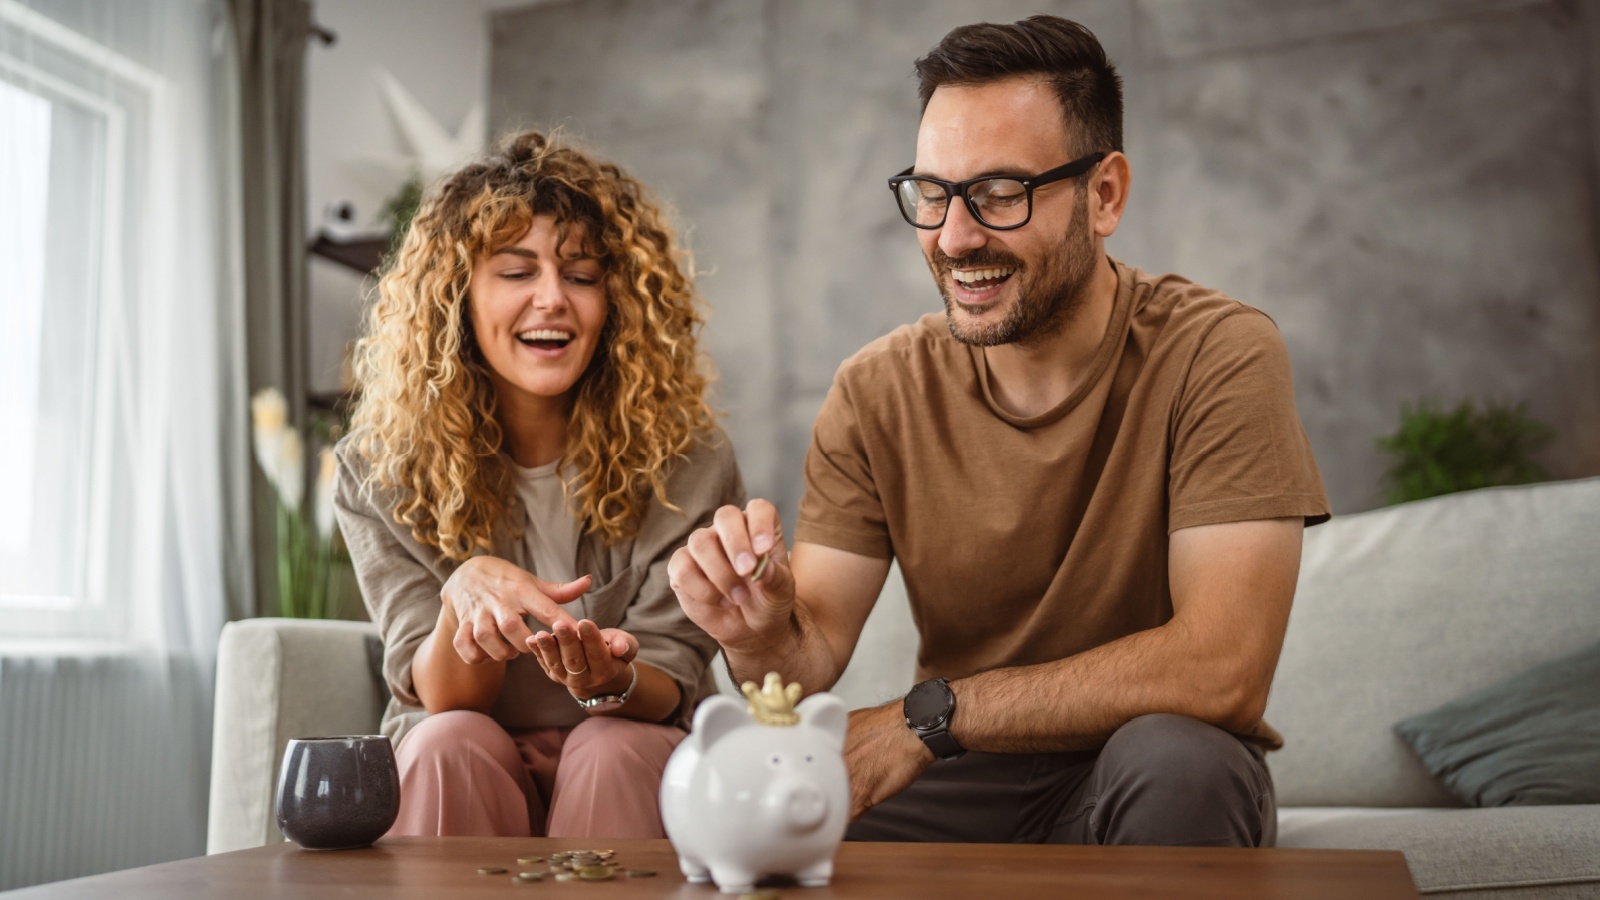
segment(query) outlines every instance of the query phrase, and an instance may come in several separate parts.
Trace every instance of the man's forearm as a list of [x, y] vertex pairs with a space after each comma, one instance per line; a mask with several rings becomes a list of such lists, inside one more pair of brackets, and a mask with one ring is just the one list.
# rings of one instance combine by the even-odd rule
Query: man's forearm
[[991, 670], [952, 683], [957, 702], [950, 732], [962, 746], [972, 750], [1011, 753], [1059, 752], [1098, 748], [1120, 727], [1140, 715], [1174, 712], [1238, 732], [1257, 723], [1266, 692], [1224, 654], [1196, 650], [1197, 643], [1169, 625], [1134, 634], [1064, 659], [1037, 665]]
[[778, 672], [786, 682], [801, 684], [806, 695], [829, 690], [837, 680], [842, 671], [833, 651], [817, 630], [802, 604], [797, 603], [788, 629], [774, 641], [759, 647], [739, 648], [723, 648], [730, 675], [736, 686], [748, 682], [761, 683], [768, 672]]
[[1056, 661], [1033, 666], [991, 671], [961, 680], [953, 688], [958, 699], [951, 733], [966, 747], [995, 752], [1047, 752], [1097, 747], [1131, 719], [1158, 712], [1184, 715], [1238, 733], [1259, 724], [1282, 645], [1297, 580], [1304, 519], [1291, 517], [1191, 527], [1173, 533], [1169, 561], [1174, 615], [1167, 623]]

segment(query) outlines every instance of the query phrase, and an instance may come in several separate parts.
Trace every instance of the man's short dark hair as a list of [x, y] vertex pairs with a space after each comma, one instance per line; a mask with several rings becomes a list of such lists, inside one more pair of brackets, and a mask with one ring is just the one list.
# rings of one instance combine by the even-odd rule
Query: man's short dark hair
[[1078, 143], [1076, 154], [1104, 151], [1121, 151], [1123, 106], [1120, 78], [1095, 35], [1080, 23], [1053, 16], [1037, 15], [1009, 24], [981, 23], [956, 27], [915, 64], [923, 111], [937, 88], [946, 85], [979, 85], [1017, 76], [1037, 75], [1051, 84], [1060, 100], [1069, 131]]

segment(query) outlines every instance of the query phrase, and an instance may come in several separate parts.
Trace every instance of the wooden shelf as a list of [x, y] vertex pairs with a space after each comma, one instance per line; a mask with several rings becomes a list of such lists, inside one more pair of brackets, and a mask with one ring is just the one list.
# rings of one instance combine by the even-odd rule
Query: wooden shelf
[[365, 275], [376, 272], [389, 249], [390, 239], [386, 237], [345, 241], [336, 240], [322, 233], [308, 247], [310, 253], [344, 266]]

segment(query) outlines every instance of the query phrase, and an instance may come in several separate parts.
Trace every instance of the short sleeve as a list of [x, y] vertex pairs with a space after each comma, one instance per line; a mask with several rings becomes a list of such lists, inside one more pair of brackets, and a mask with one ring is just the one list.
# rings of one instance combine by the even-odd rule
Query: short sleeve
[[815, 421], [804, 467], [805, 490], [800, 506], [795, 541], [814, 543], [874, 558], [887, 559], [893, 556], [884, 508], [874, 480], [866, 440], [848, 382], [849, 367], [841, 367]]
[[1274, 323], [1263, 313], [1244, 306], [1222, 317], [1201, 337], [1174, 413], [1168, 490], [1169, 532], [1190, 526], [1303, 515], [1309, 527], [1329, 518], [1329, 506], [1317, 466], [1295, 406], [1292, 373], [1287, 351]]

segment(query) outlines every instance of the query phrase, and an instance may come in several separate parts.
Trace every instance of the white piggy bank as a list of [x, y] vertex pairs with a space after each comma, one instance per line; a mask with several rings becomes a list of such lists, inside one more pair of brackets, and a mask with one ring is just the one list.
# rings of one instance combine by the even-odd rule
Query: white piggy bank
[[[696, 710], [692, 732], [675, 750], [662, 775], [661, 802], [664, 826], [678, 854], [683, 874], [692, 882], [714, 881], [724, 893], [750, 892], [758, 879], [771, 875], [793, 875], [802, 886], [823, 886], [831, 879], [834, 853], [846, 830], [849, 807], [848, 775], [841, 754], [848, 720], [844, 705], [837, 697], [824, 693], [809, 697], [779, 716], [794, 724], [761, 724], [772, 717], [754, 718], [743, 704], [725, 695], [710, 697]], [[771, 695], [775, 679], [769, 675], [766, 694]], [[797, 684], [791, 686], [790, 704], [799, 692]]]

